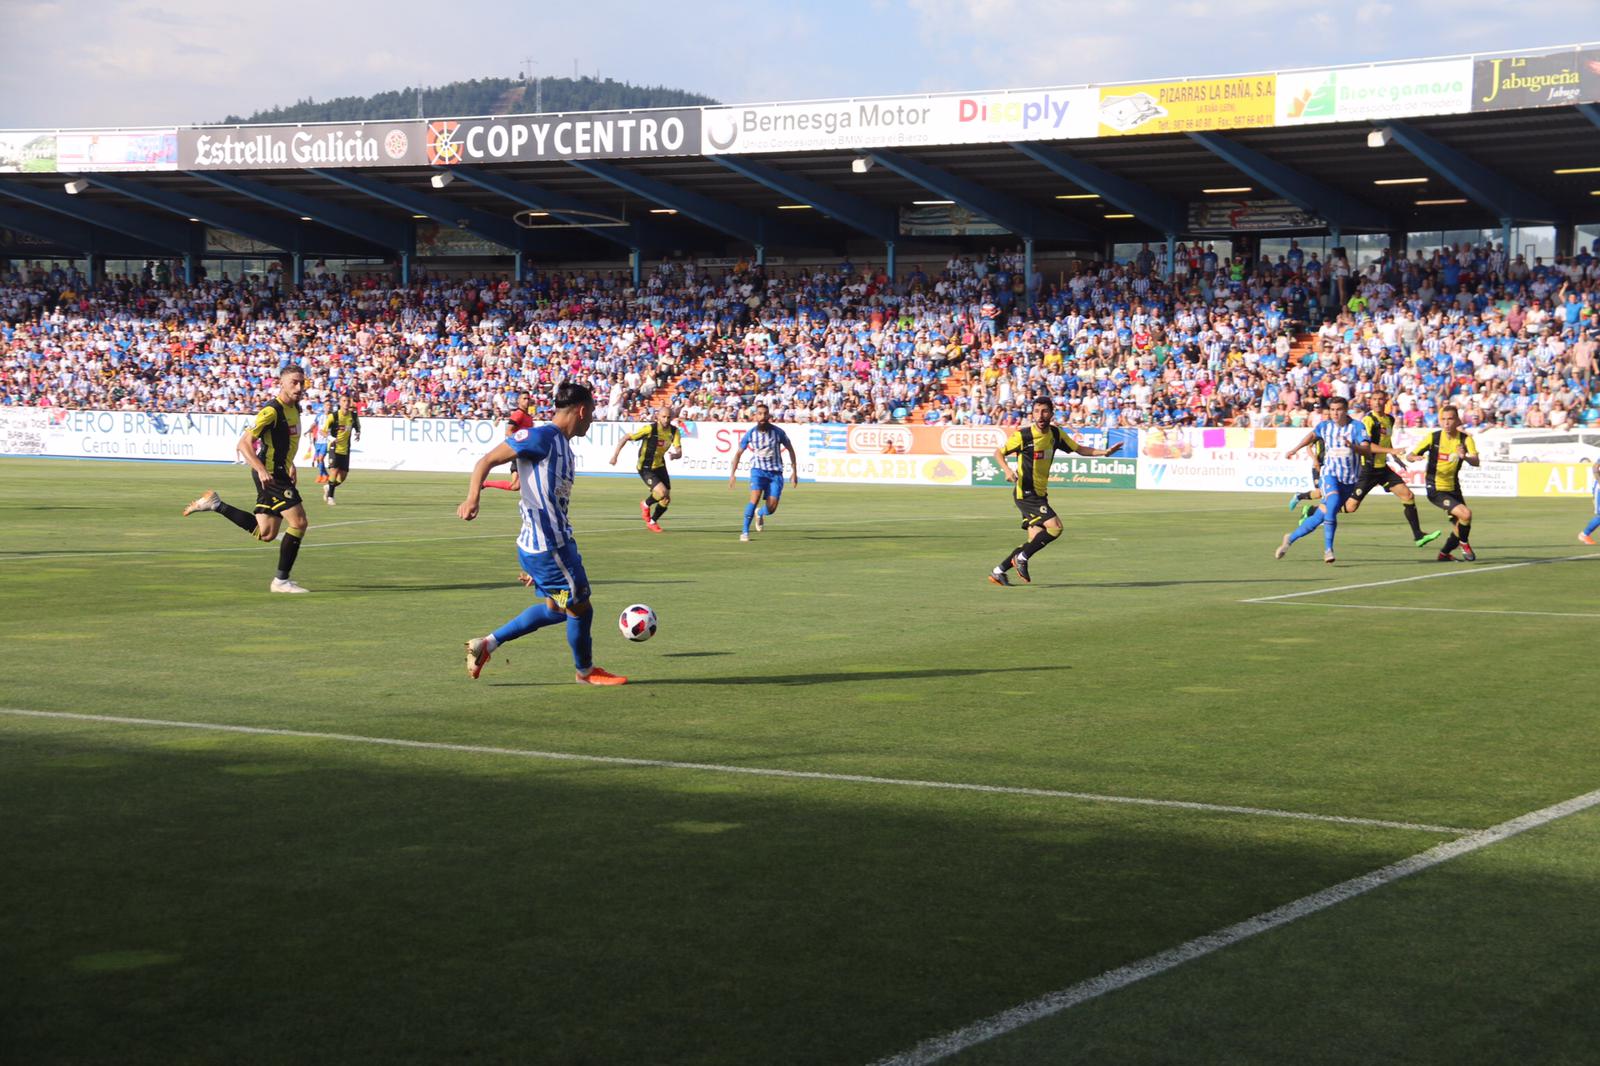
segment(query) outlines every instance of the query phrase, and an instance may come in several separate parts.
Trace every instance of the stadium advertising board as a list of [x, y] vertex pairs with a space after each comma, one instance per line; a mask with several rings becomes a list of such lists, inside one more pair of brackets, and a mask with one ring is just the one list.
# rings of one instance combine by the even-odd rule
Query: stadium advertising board
[[1267, 459], [1216, 460], [1198, 459], [1154, 459], [1141, 456], [1137, 464], [1136, 487], [1143, 490], [1245, 492], [1268, 492], [1273, 493], [1306, 491], [1312, 487], [1310, 464], [1301, 460]]
[[1274, 125], [1277, 75], [1259, 75], [1105, 87], [1099, 90], [1098, 123], [1100, 136], [1173, 133], [1270, 126]]
[[0, 131], [0, 173], [37, 172], [52, 172], [56, 171], [57, 139], [56, 131]]
[[701, 108], [685, 108], [644, 111], [588, 112], [429, 120], [426, 126], [426, 161], [430, 166], [548, 160], [624, 158], [699, 154], [701, 147]]
[[139, 460], [170, 460], [212, 462], [232, 462], [239, 437], [253, 422], [252, 414], [154, 413], [131, 411], [91, 411], [42, 408], [0, 408], [0, 454]]
[[899, 209], [899, 233], [904, 236], [1006, 235], [1008, 231], [1001, 226], [973, 213], [960, 205], [925, 205], [921, 206], [904, 206]]
[[1524, 497], [1591, 497], [1595, 489], [1595, 484], [1592, 465], [1572, 463], [1522, 463], [1515, 465], [1517, 480], [1517, 495]]
[[1189, 205], [1189, 228], [1196, 233], [1226, 233], [1256, 231], [1300, 230], [1319, 230], [1326, 226], [1325, 219], [1301, 209], [1287, 200], [1275, 199], [1256, 200], [1218, 200], [1192, 201]]
[[1474, 64], [1472, 110], [1477, 111], [1568, 105], [1600, 99], [1600, 50], [1567, 50], [1539, 56], [1522, 55], [1478, 58]]
[[1276, 124], [1289, 126], [1325, 122], [1374, 120], [1422, 115], [1463, 113], [1471, 109], [1474, 71], [1470, 58], [1369, 67], [1314, 70], [1278, 74], [1276, 92]]
[[57, 169], [62, 172], [92, 172], [176, 170], [178, 158], [176, 129], [133, 131], [85, 131], [63, 132], [57, 136]]
[[[1056, 486], [1131, 489], [1137, 487], [1137, 460], [1131, 457], [1089, 457], [1077, 455], [1057, 455], [1051, 465], [1051, 485]], [[1009, 484], [998, 464], [990, 457], [974, 457], [971, 461], [971, 484], [975, 486], [1003, 486]]]
[[240, 170], [315, 167], [421, 166], [429, 162], [425, 148], [425, 123], [414, 121], [315, 124], [300, 126], [255, 126], [187, 128], [177, 130], [179, 168]]
[[704, 108], [701, 151], [705, 155], [763, 152], [1043, 140], [1094, 137], [1097, 90], [1077, 88], [912, 97], [896, 97]]

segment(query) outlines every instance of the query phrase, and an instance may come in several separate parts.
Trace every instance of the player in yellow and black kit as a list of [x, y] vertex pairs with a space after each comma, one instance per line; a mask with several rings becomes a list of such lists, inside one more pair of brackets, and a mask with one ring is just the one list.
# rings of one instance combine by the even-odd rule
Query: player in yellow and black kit
[[323, 427], [328, 447], [327, 462], [329, 474], [323, 491], [325, 502], [330, 505], [335, 505], [335, 490], [349, 477], [352, 435], [358, 440], [361, 433], [360, 417], [354, 410], [348, 396], [341, 396], [336, 409], [330, 411]]
[[[1443, 534], [1441, 529], [1426, 534], [1422, 531], [1414, 495], [1403, 479], [1388, 463], [1388, 455], [1379, 452], [1361, 457], [1361, 481], [1344, 506], [1345, 513], [1354, 513], [1369, 493], [1381, 487], [1394, 496], [1402, 503], [1403, 515], [1409, 526], [1416, 547], [1423, 548]], [[1388, 395], [1381, 390], [1374, 390], [1369, 397], [1367, 412], [1361, 420], [1365, 426], [1370, 442], [1388, 448], [1393, 446], [1392, 434], [1396, 419], [1388, 411]]]
[[1451, 554], [1458, 545], [1466, 562], [1475, 561], [1476, 557], [1469, 541], [1473, 513], [1466, 504], [1461, 489], [1459, 475], [1462, 463], [1476, 467], [1481, 463], [1474, 440], [1462, 431], [1458, 409], [1453, 406], [1446, 406], [1440, 409], [1440, 428], [1429, 432], [1412, 450], [1407, 459], [1426, 458], [1426, 484], [1428, 501], [1451, 516], [1455, 528], [1437, 556], [1439, 561], [1451, 561], [1455, 557]]
[[[1052, 461], [1058, 451], [1100, 457], [1111, 455], [1120, 449], [1120, 444], [1107, 449], [1095, 449], [1082, 446], [1053, 424], [1053, 402], [1047, 397], [1038, 397], [1032, 403], [1031, 422], [1012, 434], [1003, 448], [996, 450], [995, 455], [1008, 481], [1015, 483], [1014, 500], [1023, 518], [1021, 525], [1028, 533], [1028, 539], [1009, 553], [1002, 563], [993, 568], [988, 580], [997, 585], [1009, 585], [1007, 571], [1013, 567], [1025, 584], [1031, 581], [1028, 569], [1030, 559], [1055, 541], [1062, 534], [1062, 523], [1048, 501], [1048, 484]], [[1012, 472], [1009, 455], [1018, 455], [1017, 470]]]
[[238, 441], [238, 451], [251, 468], [258, 495], [253, 515], [223, 502], [215, 491], [208, 491], [184, 508], [184, 516], [200, 511], [214, 511], [263, 542], [276, 540], [281, 527], [285, 535], [280, 545], [277, 573], [269, 588], [275, 593], [303, 593], [307, 591], [289, 578], [309, 522], [296, 486], [293, 459], [298, 443], [300, 418], [299, 403], [305, 391], [305, 374], [298, 366], [287, 366], [280, 371], [276, 396], [259, 410], [253, 422]]
[[641, 514], [648, 529], [657, 533], [664, 532], [658, 522], [670, 504], [670, 479], [665, 460], [682, 458], [682, 437], [679, 428], [672, 423], [674, 412], [669, 406], [658, 410], [653, 422], [618, 440], [609, 464], [615, 465], [625, 444], [630, 441], [639, 441], [637, 465], [639, 475], [648, 487], [647, 496], [640, 502]]

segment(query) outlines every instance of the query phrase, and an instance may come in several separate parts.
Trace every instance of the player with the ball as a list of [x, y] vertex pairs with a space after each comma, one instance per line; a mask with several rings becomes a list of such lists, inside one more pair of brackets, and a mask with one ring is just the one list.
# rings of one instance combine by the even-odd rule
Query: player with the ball
[[[470, 522], [477, 516], [484, 479], [493, 467], [513, 462], [518, 476], [522, 525], [517, 542], [524, 583], [545, 597], [488, 635], [465, 642], [467, 676], [476, 679], [494, 651], [504, 643], [558, 622], [564, 622], [579, 684], [623, 685], [627, 679], [594, 666], [592, 659], [592, 609], [589, 584], [567, 514], [577, 464], [569, 439], [586, 435], [594, 417], [594, 399], [590, 388], [570, 381], [559, 385], [554, 394], [555, 412], [549, 425], [520, 429], [477, 461], [471, 475], [467, 497], [458, 507], [458, 516]], [[630, 639], [643, 640], [656, 631], [654, 614], [644, 607], [645, 619], [629, 618], [643, 605], [636, 605], [624, 613], [621, 623]], [[630, 624], [638, 624], [638, 633], [628, 632]]]

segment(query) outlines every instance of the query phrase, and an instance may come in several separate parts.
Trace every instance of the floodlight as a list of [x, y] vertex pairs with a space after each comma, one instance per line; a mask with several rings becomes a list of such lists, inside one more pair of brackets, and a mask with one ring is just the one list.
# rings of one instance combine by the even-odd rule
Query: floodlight
[[1387, 146], [1392, 140], [1392, 133], [1387, 129], [1377, 129], [1370, 132], [1367, 137], [1367, 146], [1370, 148], [1382, 148]]
[[854, 173], [863, 174], [871, 170], [875, 164], [875, 160], [870, 157], [864, 156], [854, 158], [851, 164], [851, 168]]
[[90, 183], [85, 179], [78, 179], [65, 183], [64, 188], [65, 192], [70, 195], [77, 195], [89, 188]]
[[455, 180], [455, 175], [448, 173], [436, 173], [430, 179], [430, 183], [434, 189], [443, 189]]

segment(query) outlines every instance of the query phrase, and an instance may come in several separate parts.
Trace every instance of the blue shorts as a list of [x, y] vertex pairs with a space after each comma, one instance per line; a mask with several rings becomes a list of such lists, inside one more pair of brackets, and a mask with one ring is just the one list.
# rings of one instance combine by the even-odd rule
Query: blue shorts
[[1335, 512], [1342, 508], [1345, 501], [1356, 494], [1359, 483], [1342, 483], [1330, 474], [1323, 474], [1320, 486], [1324, 502], [1331, 500]]
[[552, 551], [530, 553], [519, 549], [518, 554], [522, 570], [534, 580], [534, 588], [541, 595], [553, 599], [561, 609], [581, 604], [589, 600], [590, 592], [588, 579], [574, 541], [569, 540], [559, 548]]
[[750, 478], [750, 490], [759, 491], [769, 498], [780, 498], [785, 480], [782, 471], [766, 471], [752, 470]]
[[316, 458], [321, 458], [326, 456], [329, 446], [325, 443], [315, 443], [313, 453]]

